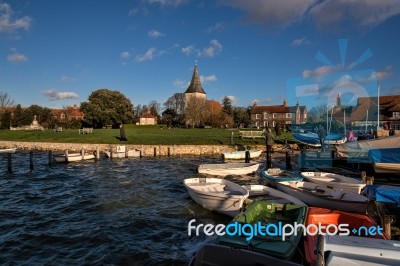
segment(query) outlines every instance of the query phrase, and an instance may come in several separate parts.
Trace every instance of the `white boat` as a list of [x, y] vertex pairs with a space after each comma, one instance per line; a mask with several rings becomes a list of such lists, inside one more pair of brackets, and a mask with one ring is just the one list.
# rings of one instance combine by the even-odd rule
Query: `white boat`
[[353, 265], [367, 266], [374, 265], [400, 265], [400, 241], [353, 236], [328, 235], [322, 236], [321, 234], [318, 238], [316, 247], [317, 265], [328, 265], [332, 266]]
[[207, 209], [212, 210], [234, 217], [239, 214], [243, 206], [244, 200], [249, 197], [249, 192], [244, 188], [239, 185], [224, 179], [214, 178], [191, 178], [183, 180], [183, 183], [192, 199], [197, 203]]
[[269, 169], [262, 171], [261, 170], [261, 175], [267, 182], [269, 184], [274, 187], [276, 187], [276, 182], [285, 181], [291, 182], [294, 181], [300, 181], [304, 178], [299, 175], [300, 174], [295, 174], [294, 172], [280, 169], [281, 168], [269, 168]]
[[245, 159], [246, 157], [246, 152], [248, 151], [250, 154], [250, 159], [258, 158], [261, 154], [262, 151], [260, 150], [248, 150], [246, 151], [241, 151], [227, 152], [223, 152], [222, 154], [225, 160], [226, 159]]
[[263, 185], [244, 185], [241, 187], [244, 187], [249, 193], [249, 197], [260, 197], [262, 196], [264, 201], [265, 200], [272, 201], [280, 203], [292, 203], [301, 206], [307, 206], [305, 203], [298, 199], [288, 194], [273, 188]]
[[125, 147], [127, 146], [117, 146], [116, 151], [107, 151], [105, 152], [107, 157], [110, 158], [119, 158], [136, 157], [140, 157], [141, 153], [141, 151], [136, 149], [132, 150], [129, 150]]
[[67, 162], [75, 162], [79, 161], [95, 159], [95, 155], [93, 154], [86, 154], [82, 155], [81, 153], [69, 153], [67, 156], [67, 158], [65, 154], [56, 154], [52, 157], [54, 158], [56, 162], [60, 163]]
[[278, 189], [306, 203], [307, 205], [312, 206], [345, 211], [366, 213], [367, 210], [368, 198], [365, 197], [356, 193], [348, 192], [341, 189], [319, 184], [308, 182], [300, 181], [298, 182], [279, 182], [276, 184]]
[[257, 171], [259, 167], [259, 163], [221, 163], [219, 164], [203, 164], [199, 165], [198, 170], [199, 173], [204, 174], [223, 176], [230, 175], [243, 175], [250, 174]]
[[16, 152], [16, 148], [8, 148], [4, 149], [0, 149], [0, 153], [15, 153]]
[[325, 172], [301, 172], [300, 174], [306, 181], [333, 187], [342, 189], [346, 191], [355, 193], [360, 194], [366, 185], [359, 180], [341, 175], [333, 173]]
[[299, 264], [257, 252], [252, 251], [244, 249], [235, 248], [228, 246], [212, 244], [204, 244], [197, 250], [194, 256], [189, 264], [191, 266], [210, 265], [229, 266], [242, 266], [265, 265], [277, 265], [288, 266], [292, 265], [294, 266]]

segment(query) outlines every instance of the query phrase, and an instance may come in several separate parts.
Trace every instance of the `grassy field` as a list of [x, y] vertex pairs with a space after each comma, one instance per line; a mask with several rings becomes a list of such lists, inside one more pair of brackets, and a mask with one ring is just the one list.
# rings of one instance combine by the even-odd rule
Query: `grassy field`
[[[254, 145], [262, 145], [265, 143], [263, 139], [257, 139], [253, 140], [249, 139], [244, 140], [239, 138], [239, 130], [235, 129], [209, 129], [161, 128], [157, 126], [139, 126], [127, 125], [125, 130], [128, 141], [124, 142], [126, 144], [161, 145], [215, 145], [231, 145], [231, 135], [233, 132], [233, 143], [237, 145], [251, 146]], [[94, 129], [92, 134], [78, 134], [78, 129], [68, 129], [61, 132], [53, 132], [52, 130], [38, 131], [18, 131], [0, 130], [0, 140], [13, 141], [42, 142], [77, 143], [120, 144], [120, 129]], [[290, 133], [285, 133], [275, 142], [282, 143], [286, 138], [290, 143], [293, 141]]]

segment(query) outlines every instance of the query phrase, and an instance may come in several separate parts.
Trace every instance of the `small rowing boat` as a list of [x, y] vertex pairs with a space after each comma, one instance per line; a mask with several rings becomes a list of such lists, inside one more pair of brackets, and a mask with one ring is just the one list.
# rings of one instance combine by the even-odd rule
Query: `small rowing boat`
[[222, 163], [220, 164], [203, 164], [199, 165], [198, 170], [199, 173], [204, 174], [223, 176], [230, 175], [244, 175], [253, 173], [257, 171], [259, 167], [259, 163]]
[[268, 184], [274, 187], [276, 187], [276, 182], [286, 181], [289, 182], [296, 181], [300, 181], [304, 178], [299, 175], [294, 173], [295, 172], [283, 170], [279, 168], [270, 168], [266, 170], [261, 172], [261, 176], [266, 180]]
[[86, 154], [82, 155], [81, 153], [70, 153], [66, 155], [64, 154], [55, 154], [53, 157], [57, 163], [72, 162], [74, 162], [86, 160], [90, 160], [95, 159], [95, 155], [93, 154]]
[[248, 150], [246, 151], [241, 151], [227, 152], [223, 152], [222, 154], [225, 160], [230, 159], [245, 159], [246, 157], [246, 152], [248, 151], [250, 154], [250, 159], [258, 158], [261, 154], [262, 151], [260, 150]]

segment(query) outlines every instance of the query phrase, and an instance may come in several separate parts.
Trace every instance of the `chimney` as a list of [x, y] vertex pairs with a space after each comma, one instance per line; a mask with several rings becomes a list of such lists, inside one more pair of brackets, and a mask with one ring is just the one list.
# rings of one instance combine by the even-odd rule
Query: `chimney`
[[339, 93], [337, 97], [336, 108], [340, 109], [341, 105], [341, 101]]
[[284, 107], [286, 107], [287, 103], [286, 104], [286, 99], [284, 99], [283, 104]]

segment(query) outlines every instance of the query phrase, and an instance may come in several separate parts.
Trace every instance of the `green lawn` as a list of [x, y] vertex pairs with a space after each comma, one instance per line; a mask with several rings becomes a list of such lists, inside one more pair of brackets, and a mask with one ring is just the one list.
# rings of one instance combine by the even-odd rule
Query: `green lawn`
[[[139, 126], [127, 125], [125, 128], [126, 135], [128, 140], [125, 144], [161, 145], [191, 145], [230, 145], [232, 131], [234, 136], [233, 140], [234, 144], [247, 146], [256, 145], [264, 145], [264, 139], [248, 140], [250, 139], [243, 140], [239, 138], [239, 130], [235, 129], [206, 129], [162, 128], [158, 126]], [[42, 142], [77, 143], [121, 144], [119, 139], [120, 133], [120, 129], [94, 129], [92, 134], [78, 134], [78, 129], [68, 129], [61, 132], [53, 132], [52, 130], [38, 131], [20, 131], [0, 130], [0, 140], [15, 141]], [[284, 142], [287, 138], [291, 144], [292, 138], [290, 133], [284, 133], [279, 140], [275, 141], [278, 143]]]

